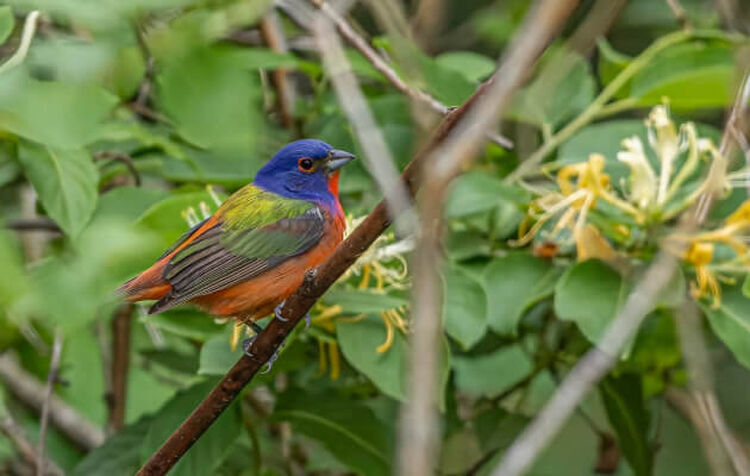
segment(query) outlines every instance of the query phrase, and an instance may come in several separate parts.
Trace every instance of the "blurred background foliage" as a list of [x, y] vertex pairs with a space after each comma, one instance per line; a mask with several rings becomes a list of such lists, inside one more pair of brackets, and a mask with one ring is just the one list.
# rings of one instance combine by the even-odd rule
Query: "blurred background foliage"
[[[71, 0], [12, 0], [0, 8], [0, 58], [9, 59], [20, 45], [25, 16], [34, 8], [43, 12], [27, 56], [20, 65], [0, 70], [0, 216], [7, 227], [0, 231], [0, 346], [4, 365], [21, 365], [29, 379], [46, 380], [55, 330], [65, 337], [55, 393], [86, 420], [103, 429], [108, 421], [107, 391], [111, 391], [112, 317], [118, 304], [111, 290], [149, 264], [187, 228], [186, 213], [200, 216], [253, 177], [256, 170], [283, 144], [298, 137], [314, 137], [362, 155], [305, 27], [281, 14], [281, 32], [292, 46], [289, 52], [272, 51], [258, 26], [271, 4], [262, 0], [145, 0], [86, 2]], [[727, 32], [717, 6], [709, 0], [682, 0], [689, 23], [701, 32], [646, 56], [643, 52], [658, 40], [683, 34], [666, 1], [628, 0], [604, 38], [586, 40], [585, 18], [603, 2], [584, 1], [560, 40], [552, 45], [515, 101], [503, 131], [516, 142], [513, 151], [487, 144], [476, 167], [457, 180], [445, 209], [450, 225], [446, 239], [442, 405], [442, 452], [436, 470], [443, 474], [487, 474], [507, 446], [553, 392], [562, 374], [596, 341], [655, 250], [660, 219], [632, 225], [630, 238], [617, 244], [613, 230], [628, 219], [603, 207], [591, 220], [631, 266], [617, 266], [617, 260], [584, 260], [568, 236], [539, 235], [518, 250], [509, 245], [532, 215], [539, 190], [503, 180], [526, 156], [557, 139], [546, 173], [551, 177], [564, 167], [585, 162], [593, 152], [604, 155], [606, 176], [625, 199], [632, 199], [627, 165], [616, 160], [624, 139], [636, 135], [649, 142], [644, 120], [652, 107], [667, 101], [675, 124], [694, 121], [700, 136], [718, 141], [739, 77], [737, 64], [747, 60], [748, 38]], [[259, 377], [187, 454], [171, 474], [387, 474], [392, 472], [398, 405], [403, 401], [409, 313], [408, 242], [390, 234], [313, 308], [313, 327], [294, 331], [271, 373]], [[668, 391], [685, 387], [686, 376], [674, 316], [698, 270], [689, 259], [670, 293], [648, 319], [617, 368], [587, 400], [536, 464], [533, 474], [708, 474], [698, 437]], [[132, 475], [241, 355], [229, 345], [233, 328], [187, 306], [150, 317], [138, 306], [132, 319], [125, 424], [96, 449], [82, 447], [53, 424], [47, 436], [47, 456], [68, 474]], [[402, 38], [382, 27], [366, 2], [352, 10], [352, 20], [406, 78], [449, 106], [460, 105], [488, 75], [531, 3], [527, 0], [444, 2], [434, 28], [418, 28], [404, 55]], [[722, 272], [720, 302], [710, 293], [695, 293], [709, 320], [704, 329], [716, 367], [717, 392], [733, 431], [750, 438], [750, 330], [750, 284], [741, 265]], [[353, 49], [347, 53], [398, 166], [405, 165], [425, 136], [407, 99]], [[381, 197], [360, 160], [342, 172], [341, 199], [352, 220], [366, 215]], [[4, 379], [0, 409], [34, 443], [39, 433], [39, 417]], [[636, 70], [596, 115], [567, 134], [567, 128], [630, 66]], [[298, 95], [286, 124], [271, 72], [285, 69]], [[737, 187], [713, 210], [711, 226], [718, 227], [748, 198], [744, 187]], [[24, 474], [23, 455], [9, 438], [0, 438], [2, 470]], [[402, 6], [410, 16], [419, 2], [406, 2]], [[695, 173], [686, 194], [700, 185]]]

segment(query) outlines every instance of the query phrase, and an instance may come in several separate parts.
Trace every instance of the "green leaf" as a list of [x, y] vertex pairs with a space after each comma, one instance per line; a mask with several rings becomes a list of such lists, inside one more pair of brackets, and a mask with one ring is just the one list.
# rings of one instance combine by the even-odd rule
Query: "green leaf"
[[[375, 350], [386, 341], [386, 329], [380, 316], [368, 315], [364, 319], [353, 322], [342, 322], [337, 324], [336, 329], [338, 341], [344, 356], [351, 365], [370, 379], [384, 394], [399, 400], [405, 400], [405, 386], [407, 369], [405, 360], [408, 350], [408, 343], [400, 331], [394, 329], [394, 339], [390, 349], [383, 353], [379, 353]], [[441, 409], [444, 407], [444, 400], [445, 390], [450, 372], [450, 350], [447, 342], [444, 338], [442, 342], [440, 367], [441, 383], [439, 390], [438, 403]]]
[[72, 472], [73, 476], [113, 476], [131, 474], [135, 474], [141, 465], [140, 449], [143, 439], [151, 424], [151, 417], [145, 417], [137, 422], [126, 427], [105, 441], [103, 445], [96, 448], [84, 457]]
[[379, 316], [367, 315], [363, 320], [352, 322], [344, 322], [337, 324], [336, 329], [338, 341], [344, 356], [350, 364], [369, 378], [384, 394], [400, 400], [405, 400], [405, 367], [404, 363], [407, 346], [406, 341], [399, 331], [395, 330], [394, 340], [392, 346], [386, 353], [376, 353], [376, 348], [386, 341], [386, 330]]
[[750, 272], [745, 278], [743, 285], [742, 290], [744, 296], [750, 298]]
[[200, 357], [200, 363], [198, 373], [201, 375], [224, 375], [242, 356], [242, 350], [239, 345], [233, 352], [231, 349], [229, 340], [225, 334], [222, 334], [208, 339], [201, 348]]
[[502, 334], [515, 334], [519, 322], [525, 310], [535, 303], [548, 296], [552, 293], [559, 272], [550, 262], [536, 258], [526, 253], [514, 252], [503, 257], [494, 259], [486, 268], [483, 277], [484, 286], [488, 300], [488, 324], [495, 331]]
[[391, 473], [391, 435], [389, 429], [378, 419], [370, 409], [348, 398], [343, 398], [331, 392], [325, 393], [310, 393], [307, 389], [293, 388], [280, 396], [276, 404], [272, 418], [276, 421], [290, 421], [295, 431], [321, 442], [330, 453], [340, 461], [356, 472], [367, 475], [386, 475]]
[[472, 51], [451, 51], [438, 55], [435, 59], [436, 63], [445, 68], [458, 72], [471, 82], [478, 82], [486, 78], [492, 74], [496, 67], [496, 63], [494, 59], [488, 57]]
[[0, 273], [0, 317], [12, 309], [14, 303], [24, 296], [30, 288], [30, 283], [24, 268], [24, 265], [20, 250], [10, 233], [2, 228], [2, 224], [0, 221], [0, 269], [3, 269]]
[[527, 199], [530, 194], [519, 187], [507, 184], [503, 181], [489, 174], [479, 171], [470, 171], [457, 178], [451, 189], [448, 201], [445, 208], [445, 215], [450, 218], [458, 218], [489, 211], [506, 202], [519, 203]]
[[588, 62], [578, 54], [563, 48], [558, 48], [545, 56], [542, 67], [533, 82], [518, 93], [515, 98], [509, 114], [513, 118], [539, 126], [546, 126], [554, 129], [570, 118], [581, 112], [593, 101], [595, 92], [595, 82], [589, 70]]
[[693, 42], [669, 48], [660, 54], [639, 74], [633, 78], [631, 97], [637, 98], [640, 105], [651, 105], [660, 104], [664, 97], [668, 98], [670, 106], [677, 108], [693, 109], [697, 108], [722, 107], [730, 103], [732, 96], [732, 85], [735, 73], [734, 50], [728, 46]]
[[632, 58], [616, 51], [606, 39], [605, 37], [601, 37], [597, 42], [599, 53], [599, 59], [598, 68], [599, 74], [602, 84], [607, 85], [626, 67], [630, 64]]
[[56, 149], [23, 142], [19, 151], [19, 159], [23, 166], [26, 175], [36, 190], [41, 202], [49, 216], [61, 227], [64, 232], [72, 237], [76, 237], [88, 222], [94, 211], [98, 197], [97, 190], [98, 173], [88, 153], [79, 149]]
[[370, 314], [403, 307], [408, 305], [409, 301], [403, 297], [391, 295], [385, 293], [368, 290], [336, 288], [326, 293], [324, 301], [333, 305], [340, 305], [345, 313], [358, 314]]
[[465, 357], [453, 356], [452, 365], [455, 371], [456, 385], [458, 389], [473, 396], [491, 398], [498, 395], [531, 373], [534, 367], [530, 357], [523, 351], [519, 345], [515, 345], [502, 348], [492, 353], [475, 357]]
[[91, 84], [80, 84], [60, 82], [45, 82], [26, 77], [22, 71], [15, 70], [0, 77], [0, 128], [26, 138], [46, 145], [52, 148], [77, 149], [96, 139], [102, 131], [102, 122], [108, 115], [117, 102], [117, 98], [103, 89]]
[[621, 305], [625, 292], [625, 287], [623, 281], [617, 272], [604, 263], [598, 260], [588, 260], [574, 265], [565, 272], [558, 282], [555, 288], [554, 308], [557, 315], [560, 319], [575, 322], [583, 334], [593, 343], [598, 342], [609, 323], [616, 315]]
[[215, 336], [224, 332], [226, 326], [215, 322], [212, 316], [203, 312], [193, 309], [175, 309], [142, 318], [142, 322], [154, 325], [165, 331], [190, 339], [200, 342], [204, 342]]
[[[182, 476], [215, 474], [215, 469], [223, 462], [236, 438], [240, 436], [241, 426], [241, 419], [238, 413], [238, 406], [236, 402], [226, 409], [211, 426], [170, 471], [170, 475], [178, 475]], [[143, 463], [172, 433], [214, 387], [216, 380], [210, 380], [195, 385], [184, 391], [180, 392], [160, 409], [154, 416], [145, 435], [142, 434], [143, 442], [140, 449], [140, 459]]]
[[742, 365], [750, 368], [750, 298], [744, 295], [739, 285], [722, 287], [721, 304], [719, 308], [713, 309], [710, 303], [703, 301], [699, 303], [706, 315], [713, 331], [726, 345]]
[[181, 136], [199, 147], [217, 149], [226, 155], [238, 157], [244, 155], [244, 164], [238, 160], [237, 166], [252, 167], [256, 162], [248, 158], [257, 156], [257, 144], [263, 133], [261, 90], [254, 75], [248, 69], [241, 49], [225, 47], [213, 47], [194, 50], [187, 56], [169, 62], [157, 77], [157, 99], [166, 114], [174, 121]]
[[653, 447], [649, 439], [650, 418], [644, 402], [640, 376], [633, 374], [623, 374], [617, 377], [611, 376], [601, 382], [599, 386], [600, 394], [610, 421], [617, 434], [618, 443], [635, 474], [639, 476], [647, 476], [652, 474], [654, 460]]
[[0, 6], [0, 44], [4, 43], [8, 38], [12, 32], [15, 24], [15, 19], [13, 15], [12, 9], [8, 6]]
[[465, 270], [457, 266], [449, 266], [443, 272], [444, 292], [443, 319], [446, 332], [458, 342], [464, 350], [468, 350], [484, 336], [487, 326], [486, 312], [487, 306], [487, 298], [480, 283]]

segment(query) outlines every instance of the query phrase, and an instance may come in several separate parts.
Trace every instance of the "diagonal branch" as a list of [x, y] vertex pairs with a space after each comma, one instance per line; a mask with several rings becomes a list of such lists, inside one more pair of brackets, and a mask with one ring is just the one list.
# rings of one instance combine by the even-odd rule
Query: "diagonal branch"
[[[285, 322], [274, 318], [254, 342], [250, 350], [253, 357], [243, 356], [187, 418], [139, 470], [138, 475], [161, 475], [166, 473], [188, 450], [223, 412], [270, 358], [297, 324], [323, 294], [367, 249], [384, 230], [391, 224], [385, 202], [381, 201], [370, 214], [337, 249], [335, 253], [314, 272], [309, 272], [302, 286], [287, 300], [282, 312]], [[412, 194], [417, 190], [417, 171], [430, 154], [455, 126], [458, 121], [486, 90], [486, 83], [462, 106], [448, 113], [432, 134], [431, 138], [413, 158], [402, 174], [402, 179]]]

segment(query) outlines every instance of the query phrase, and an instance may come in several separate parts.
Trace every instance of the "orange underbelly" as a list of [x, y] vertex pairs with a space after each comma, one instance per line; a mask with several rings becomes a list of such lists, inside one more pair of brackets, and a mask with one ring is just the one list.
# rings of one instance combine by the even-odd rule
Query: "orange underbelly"
[[329, 257], [341, 241], [341, 233], [335, 233], [333, 238], [326, 239], [313, 249], [299, 256], [294, 257], [248, 281], [214, 293], [195, 298], [192, 302], [209, 313], [220, 316], [232, 316], [243, 321], [260, 319], [267, 316], [273, 312], [274, 308], [292, 294], [302, 283], [307, 271], [319, 265]]

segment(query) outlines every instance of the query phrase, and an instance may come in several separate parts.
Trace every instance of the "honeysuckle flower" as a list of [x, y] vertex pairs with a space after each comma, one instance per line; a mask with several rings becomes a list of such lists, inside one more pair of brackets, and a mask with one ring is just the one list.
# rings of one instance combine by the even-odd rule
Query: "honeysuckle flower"
[[670, 179], [673, 171], [675, 159], [677, 158], [680, 148], [680, 139], [674, 124], [670, 119], [666, 106], [661, 105], [656, 107], [652, 110], [646, 123], [648, 132], [648, 137], [651, 148], [655, 151], [660, 162], [660, 167], [659, 182], [656, 200], [658, 204], [663, 205], [667, 198], [667, 193]]
[[658, 183], [654, 171], [645, 154], [642, 142], [637, 136], [623, 139], [622, 145], [626, 150], [618, 152], [617, 156], [618, 160], [628, 165], [630, 169], [629, 185], [630, 187], [630, 198], [640, 209], [645, 210], [649, 208], [656, 200]]

